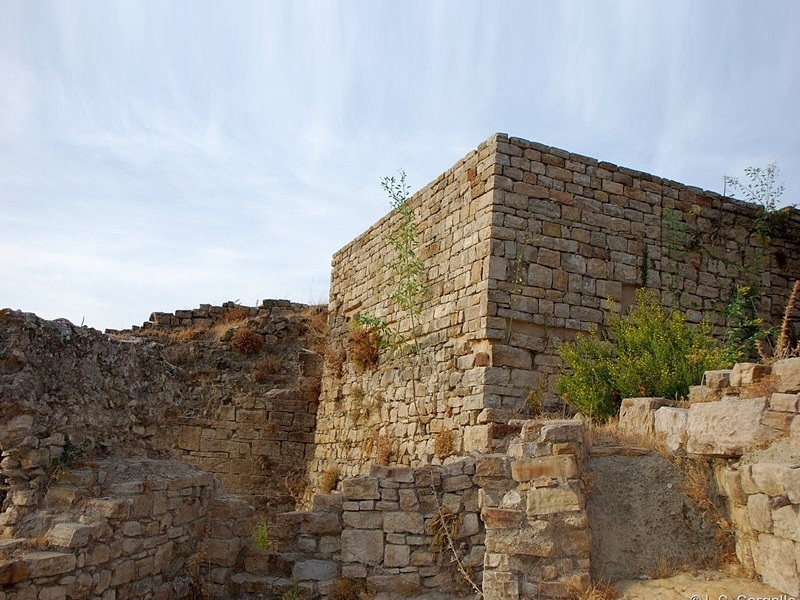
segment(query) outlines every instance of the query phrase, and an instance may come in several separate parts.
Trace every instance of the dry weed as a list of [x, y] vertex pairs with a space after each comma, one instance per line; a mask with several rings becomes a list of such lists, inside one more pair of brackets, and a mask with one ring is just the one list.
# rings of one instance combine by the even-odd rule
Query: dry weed
[[340, 479], [340, 469], [337, 467], [331, 467], [323, 472], [320, 476], [319, 481], [319, 494], [330, 494], [335, 488]]
[[452, 431], [448, 430], [441, 430], [436, 436], [434, 440], [434, 453], [438, 458], [442, 459], [453, 454], [454, 450], [454, 437]]
[[363, 579], [347, 578], [342, 578], [333, 582], [328, 589], [328, 600], [371, 600], [376, 595], [376, 591], [373, 585]]
[[614, 600], [617, 595], [617, 591], [610, 583], [604, 582], [593, 583], [589, 588], [583, 588], [577, 584], [571, 584], [568, 589], [569, 599], [572, 600]]
[[770, 396], [776, 388], [778, 381], [777, 377], [771, 374], [754, 381], [743, 387], [740, 391], [739, 397], [743, 399], [751, 398], [766, 397]]
[[347, 356], [346, 351], [342, 347], [336, 348], [325, 347], [323, 354], [326, 362], [331, 372], [336, 379], [341, 379], [343, 375], [344, 366]]
[[193, 341], [199, 339], [206, 330], [207, 332], [207, 328], [202, 326], [191, 326], [175, 331], [173, 331], [167, 334], [167, 338], [176, 341], [186, 342], [187, 341]]
[[378, 365], [380, 349], [380, 337], [376, 329], [357, 327], [351, 330], [348, 339], [348, 356], [353, 365], [360, 370], [373, 369]]
[[221, 321], [226, 324], [238, 324], [247, 320], [250, 316], [250, 311], [248, 308], [240, 306], [228, 308]]
[[248, 328], [239, 328], [233, 334], [230, 339], [230, 346], [235, 351], [248, 356], [256, 354], [264, 347], [264, 339], [262, 335], [254, 329]]
[[441, 507], [430, 520], [426, 527], [426, 533], [432, 537], [431, 544], [431, 548], [441, 551], [448, 546], [448, 538], [453, 539], [457, 536], [462, 523], [462, 516], [454, 513], [446, 507]]
[[389, 465], [392, 453], [392, 440], [388, 438], [382, 437], [378, 439], [376, 446], [376, 457], [375, 462], [379, 465], [385, 466]]
[[272, 375], [274, 375], [280, 372], [283, 363], [283, 359], [280, 355], [274, 354], [270, 354], [257, 361], [253, 366], [251, 372], [252, 378], [258, 383], [267, 383]]
[[301, 502], [309, 486], [309, 482], [305, 470], [301, 468], [294, 468], [284, 478], [284, 486], [286, 491], [295, 503]]

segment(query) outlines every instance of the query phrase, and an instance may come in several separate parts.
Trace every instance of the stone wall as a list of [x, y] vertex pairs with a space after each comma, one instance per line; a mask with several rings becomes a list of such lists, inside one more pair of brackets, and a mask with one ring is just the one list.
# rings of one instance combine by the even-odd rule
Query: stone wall
[[435, 451], [440, 431], [451, 432], [450, 451], [454, 454], [493, 449], [506, 421], [529, 413], [529, 399], [549, 409], [559, 405], [553, 389], [560, 361], [555, 350], [559, 342], [603, 326], [606, 310], [618, 311], [631, 305], [641, 284], [659, 294], [665, 304], [683, 308], [691, 323], [706, 319], [721, 326], [723, 310], [736, 285], [756, 285], [761, 292], [760, 313], [769, 322], [779, 321], [793, 281], [800, 276], [800, 216], [791, 208], [767, 222], [757, 207], [680, 183], [498, 133], [409, 200], [418, 220], [418, 257], [423, 259], [428, 292], [422, 304], [416, 351], [383, 349], [377, 368], [356, 369], [348, 339], [358, 313], [382, 319], [409, 341], [409, 317], [393, 302], [390, 264], [394, 257], [389, 238], [399, 225], [399, 215], [393, 212], [334, 255], [329, 318], [332, 356], [324, 375], [312, 475], [337, 466], [347, 476], [365, 473], [371, 462], [414, 465], [441, 461], [447, 453]]
[[[310, 471], [317, 474], [337, 466], [345, 477], [369, 473], [370, 463], [387, 463], [412, 466], [441, 462], [448, 454], [477, 447], [470, 434], [483, 407], [483, 386], [489, 364], [480, 355], [486, 322], [487, 259], [489, 255], [494, 168], [492, 144], [484, 144], [408, 201], [419, 217], [419, 256], [425, 259], [428, 296], [421, 309], [421, 325], [418, 332], [419, 352], [415, 354], [403, 349], [383, 351], [378, 369], [357, 369], [347, 342], [354, 318], [360, 313], [382, 319], [391, 327], [397, 329], [407, 342], [411, 341], [409, 317], [397, 309], [392, 294], [390, 262], [396, 258], [388, 241], [400, 221], [394, 212], [334, 255], [329, 312], [330, 332], [328, 374], [323, 383], [317, 430], [317, 451]], [[440, 442], [438, 456], [434, 443], [438, 435], [453, 437], [448, 443]], [[346, 351], [347, 357], [340, 372], [339, 362]]]
[[0, 600], [85, 598], [189, 598], [201, 593], [207, 597], [223, 597], [234, 567], [243, 560], [243, 551], [252, 532], [252, 507], [238, 499], [224, 495], [212, 476], [177, 462], [143, 459], [125, 460], [116, 459], [96, 462], [93, 467], [66, 471], [42, 489], [42, 504], [35, 504], [30, 497], [27, 506], [34, 509], [12, 528], [12, 533], [0, 538]]
[[736, 540], [736, 555], [743, 566], [753, 575], [758, 575], [766, 583], [792, 596], [800, 595], [800, 357], [781, 360], [771, 365], [737, 364], [731, 370], [707, 372], [702, 386], [694, 387], [691, 395], [695, 403], [688, 408], [661, 406], [667, 401], [650, 399], [624, 399], [620, 426], [632, 432], [654, 435], [663, 441], [668, 451], [695, 459], [716, 459], [716, 483], [718, 491], [727, 500], [727, 512]]
[[[170, 446], [170, 454], [203, 470], [217, 474], [227, 490], [244, 498], [269, 515], [293, 509], [298, 490], [287, 489], [286, 480], [304, 481], [306, 465], [314, 453], [314, 435], [322, 366], [326, 319], [326, 307], [313, 307], [282, 300], [266, 300], [258, 307], [246, 307], [230, 302], [221, 306], [203, 305], [196, 309], [154, 313], [142, 326], [119, 334], [157, 340], [164, 345], [164, 357], [180, 369], [181, 381], [186, 391], [179, 410], [173, 412], [159, 434]], [[230, 347], [238, 329], [252, 329], [263, 338], [263, 348], [252, 354], [241, 354]]]
[[[372, 466], [370, 474], [341, 481], [338, 492], [314, 496], [311, 511], [279, 514], [270, 533], [275, 553], [257, 559], [267, 573], [255, 576], [246, 571], [233, 577], [233, 589], [243, 594], [276, 594], [294, 584], [313, 594], [326, 593], [339, 579], [364, 581], [373, 591], [390, 594], [382, 597], [417, 596], [431, 590], [471, 597], [478, 590], [493, 600], [517, 600], [521, 598], [562, 598], [590, 587], [590, 554], [591, 538], [585, 504], [584, 462], [586, 457], [585, 424], [578, 421], [517, 421], [513, 426], [516, 433], [506, 437], [504, 450], [417, 468]], [[448, 541], [441, 524], [446, 526], [453, 544]]]
[[501, 173], [495, 179], [488, 291], [487, 336], [492, 342], [492, 364], [505, 367], [508, 376], [492, 392], [500, 396], [503, 407], [516, 409], [531, 389], [549, 393], [560, 362], [555, 351], [558, 342], [603, 326], [605, 310], [618, 310], [634, 303], [635, 290], [643, 285], [659, 294], [664, 304], [685, 309], [689, 322], [697, 323], [704, 319], [716, 325], [723, 324], [724, 309], [736, 285], [754, 285], [761, 291], [760, 314], [768, 323], [779, 323], [794, 280], [800, 278], [800, 213], [786, 208], [770, 228], [770, 240], [757, 233], [763, 225], [758, 207], [690, 186], [540, 144], [498, 135], [495, 139], [495, 168]]

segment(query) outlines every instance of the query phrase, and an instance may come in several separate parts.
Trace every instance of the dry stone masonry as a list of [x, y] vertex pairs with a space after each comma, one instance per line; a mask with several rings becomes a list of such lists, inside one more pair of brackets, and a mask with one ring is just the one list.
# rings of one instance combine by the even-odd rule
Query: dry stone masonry
[[769, 322], [779, 322], [793, 282], [800, 270], [800, 217], [795, 209], [785, 209], [773, 223], [768, 240], [758, 234], [763, 216], [757, 207], [690, 186], [540, 144], [496, 134], [408, 200], [416, 214], [419, 237], [418, 257], [423, 260], [427, 287], [417, 339], [420, 351], [383, 350], [378, 369], [356, 368], [347, 342], [358, 314], [379, 318], [411, 340], [409, 317], [392, 301], [391, 264], [396, 257], [389, 240], [401, 217], [393, 212], [334, 255], [329, 311], [331, 350], [338, 359], [327, 363], [318, 415], [317, 446], [311, 470], [314, 479], [327, 469], [337, 468], [348, 477], [368, 472], [370, 462], [390, 461], [410, 466], [439, 462], [450, 453], [457, 455], [496, 447], [506, 421], [529, 413], [530, 404], [552, 406], [555, 375], [561, 362], [556, 353], [557, 342], [603, 326], [605, 310], [620, 310], [634, 303], [635, 290], [642, 285], [658, 293], [665, 304], [683, 308], [693, 323], [705, 318], [717, 325], [736, 285], [756, 285], [761, 292], [760, 313]]

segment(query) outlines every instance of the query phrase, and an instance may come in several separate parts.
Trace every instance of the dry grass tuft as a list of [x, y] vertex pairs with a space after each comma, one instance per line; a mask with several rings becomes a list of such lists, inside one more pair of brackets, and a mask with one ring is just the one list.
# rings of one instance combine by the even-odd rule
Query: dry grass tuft
[[617, 595], [617, 591], [610, 583], [604, 582], [593, 583], [589, 588], [582, 588], [575, 584], [570, 585], [568, 591], [568, 596], [570, 600], [614, 600]]
[[340, 479], [340, 469], [337, 467], [333, 467], [326, 470], [320, 475], [319, 482], [319, 493], [324, 494], [328, 494], [334, 490]]
[[246, 321], [250, 316], [250, 311], [247, 307], [236, 306], [228, 309], [222, 318], [222, 322], [228, 324], [237, 324]]
[[376, 591], [373, 585], [363, 579], [347, 578], [342, 578], [333, 582], [328, 590], [328, 600], [370, 600], [375, 597]]
[[376, 446], [376, 456], [375, 461], [377, 465], [388, 466], [392, 455], [392, 440], [388, 438], [382, 437], [378, 439]]
[[179, 330], [170, 332], [167, 336], [167, 338], [175, 341], [180, 341], [184, 342], [189, 341], [193, 341], [199, 339], [208, 328], [201, 326], [191, 326]]
[[451, 539], [456, 539], [462, 523], [462, 519], [461, 515], [453, 513], [448, 507], [441, 507], [430, 520], [426, 526], [426, 533], [432, 537], [431, 544], [431, 548], [441, 551], [448, 546], [448, 537]]
[[301, 502], [309, 486], [308, 476], [303, 468], [295, 468], [285, 475], [284, 480], [284, 486], [286, 491], [295, 503]]
[[378, 332], [371, 328], [357, 327], [351, 330], [348, 339], [348, 356], [353, 365], [360, 370], [373, 369], [378, 365], [379, 359], [381, 341]]
[[331, 371], [336, 379], [341, 379], [344, 371], [344, 364], [346, 361], [347, 355], [344, 348], [338, 348], [334, 349], [326, 346], [323, 352], [324, 358]]
[[283, 359], [280, 355], [274, 354], [270, 354], [257, 361], [253, 366], [251, 372], [252, 379], [258, 383], [267, 383], [272, 375], [274, 375], [280, 372], [283, 363]]
[[452, 431], [448, 430], [441, 430], [436, 436], [434, 440], [434, 453], [438, 458], [442, 459], [453, 454], [454, 450], [454, 437]]
[[264, 338], [260, 333], [253, 329], [244, 327], [237, 329], [230, 338], [230, 346], [235, 351], [248, 356], [256, 354], [264, 347]]
[[751, 398], [766, 397], [770, 396], [774, 391], [777, 385], [778, 381], [777, 377], [771, 374], [754, 381], [741, 389], [739, 397], [743, 399]]

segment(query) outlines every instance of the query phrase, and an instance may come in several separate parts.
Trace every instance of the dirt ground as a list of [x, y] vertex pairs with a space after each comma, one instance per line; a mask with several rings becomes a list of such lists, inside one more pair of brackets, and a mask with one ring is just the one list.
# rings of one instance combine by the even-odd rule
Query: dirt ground
[[588, 497], [587, 506], [592, 533], [592, 577], [594, 581], [616, 581], [646, 577], [653, 578], [680, 571], [687, 567], [715, 568], [720, 551], [714, 528], [698, 508], [696, 503], [683, 492], [686, 487], [682, 473], [671, 461], [654, 452], [641, 455], [614, 454], [589, 458], [588, 465], [592, 487]]
[[791, 600], [791, 596], [785, 594], [759, 581], [737, 577], [717, 571], [702, 571], [695, 573], [683, 573], [665, 579], [649, 580], [632, 580], [620, 581], [612, 584], [617, 593], [615, 597], [620, 600], [751, 600], [757, 599], [768, 600]]

